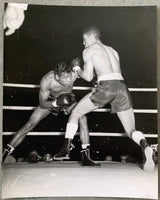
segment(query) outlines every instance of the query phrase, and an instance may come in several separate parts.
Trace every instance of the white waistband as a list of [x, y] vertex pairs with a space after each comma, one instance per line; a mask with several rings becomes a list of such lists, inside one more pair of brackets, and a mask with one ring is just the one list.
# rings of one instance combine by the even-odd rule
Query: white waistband
[[124, 80], [121, 74], [119, 73], [110, 73], [106, 74], [103, 74], [98, 77], [98, 82], [108, 80]]

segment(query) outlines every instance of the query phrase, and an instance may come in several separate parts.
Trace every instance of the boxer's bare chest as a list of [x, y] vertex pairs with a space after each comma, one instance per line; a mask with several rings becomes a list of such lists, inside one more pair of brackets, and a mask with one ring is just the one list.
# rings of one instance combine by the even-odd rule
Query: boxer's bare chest
[[50, 91], [50, 95], [53, 96], [57, 97], [61, 94], [66, 93], [71, 93], [72, 92], [73, 84], [73, 83], [68, 86], [65, 87], [59, 84], [60, 83], [55, 83], [55, 82], [51, 84]]

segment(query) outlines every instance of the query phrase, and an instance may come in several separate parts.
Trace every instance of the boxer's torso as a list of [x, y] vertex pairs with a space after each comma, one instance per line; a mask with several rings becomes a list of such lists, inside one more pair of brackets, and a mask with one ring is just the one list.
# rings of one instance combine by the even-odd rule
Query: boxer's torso
[[48, 84], [48, 89], [50, 93], [49, 95], [52, 96], [57, 97], [61, 94], [66, 93], [71, 93], [73, 88], [73, 85], [77, 77], [73, 74], [75, 73], [72, 73], [71, 80], [70, 84], [66, 86], [60, 84], [56, 78], [54, 72], [55, 71], [52, 71], [48, 73], [43, 77], [47, 80]]
[[96, 43], [90, 46], [86, 49], [85, 50], [90, 54], [92, 61], [93, 66], [96, 73], [98, 77], [104, 74], [117, 73], [121, 73], [119, 58], [117, 52], [112, 48], [108, 46], [104, 45], [101, 43]]

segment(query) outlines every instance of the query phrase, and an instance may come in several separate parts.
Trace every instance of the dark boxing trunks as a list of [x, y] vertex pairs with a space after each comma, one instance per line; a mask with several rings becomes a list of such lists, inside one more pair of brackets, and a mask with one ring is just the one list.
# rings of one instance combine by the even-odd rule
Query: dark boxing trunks
[[100, 81], [96, 88], [96, 91], [92, 93], [92, 94], [90, 97], [91, 101], [95, 104], [94, 105], [102, 107], [105, 105], [109, 103], [111, 104], [111, 109], [113, 114], [114, 113], [130, 109], [131, 107], [132, 109], [132, 102], [130, 94], [128, 89], [124, 81], [122, 80], [106, 80], [104, 81]]
[[[52, 114], [56, 116], [62, 111], [63, 111], [71, 106], [76, 103], [77, 103], [77, 101], [75, 96], [76, 95], [72, 93], [70, 94], [71, 96], [72, 102], [70, 106], [65, 106], [57, 107], [53, 107], [50, 109], [49, 110]], [[57, 97], [53, 96], [50, 95], [48, 100], [52, 101], [57, 99]]]

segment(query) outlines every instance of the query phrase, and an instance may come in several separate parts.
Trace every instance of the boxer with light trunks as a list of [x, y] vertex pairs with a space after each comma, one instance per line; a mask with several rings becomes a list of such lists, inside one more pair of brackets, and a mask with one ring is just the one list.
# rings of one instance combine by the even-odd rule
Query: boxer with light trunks
[[[51, 113], [56, 117], [62, 110], [65, 114], [69, 114], [77, 102], [75, 96], [72, 91], [74, 83], [77, 78], [77, 74], [72, 71], [72, 65], [73, 67], [72, 61], [69, 66], [65, 63], [61, 61], [54, 69], [54, 71], [51, 71], [45, 75], [42, 79], [40, 84], [39, 101], [39, 105], [34, 111], [31, 116], [29, 120], [15, 135], [11, 141], [4, 150], [2, 160], [4, 161], [7, 155], [11, 154], [16, 147], [21, 143], [29, 131], [31, 131], [41, 120], [45, 118]], [[80, 128], [80, 137], [82, 144], [82, 165], [91, 166], [99, 166], [100, 164], [91, 160], [89, 152], [89, 135], [86, 116], [82, 116], [79, 120]], [[66, 142], [67, 148], [71, 149], [71, 140]], [[70, 159], [69, 154], [66, 154], [62, 159]]]
[[[147, 171], [153, 170], [155, 166], [153, 159], [153, 150], [148, 144], [142, 132], [136, 130], [135, 125], [135, 118], [132, 106], [131, 97], [127, 87], [122, 76], [120, 66], [119, 56], [117, 52], [111, 47], [103, 44], [100, 39], [100, 31], [95, 27], [90, 27], [83, 31], [83, 43], [85, 47], [83, 54], [83, 59], [84, 63], [83, 70], [80, 68], [80, 64], [78, 59], [74, 59], [74, 65], [73, 69], [80, 77], [89, 82], [93, 79], [94, 73], [97, 75], [98, 84], [94, 92], [89, 93], [85, 97], [80, 100], [76, 106], [72, 111], [68, 121], [66, 131], [65, 138], [68, 139], [68, 138], [73, 139], [78, 127], [78, 121], [80, 117], [92, 111], [109, 103], [111, 104], [112, 113], [116, 113], [120, 120], [128, 136], [142, 148], [143, 156], [144, 156], [143, 169]], [[60, 152], [53, 157], [55, 158], [59, 158], [68, 153], [69, 149], [64, 145]]]

